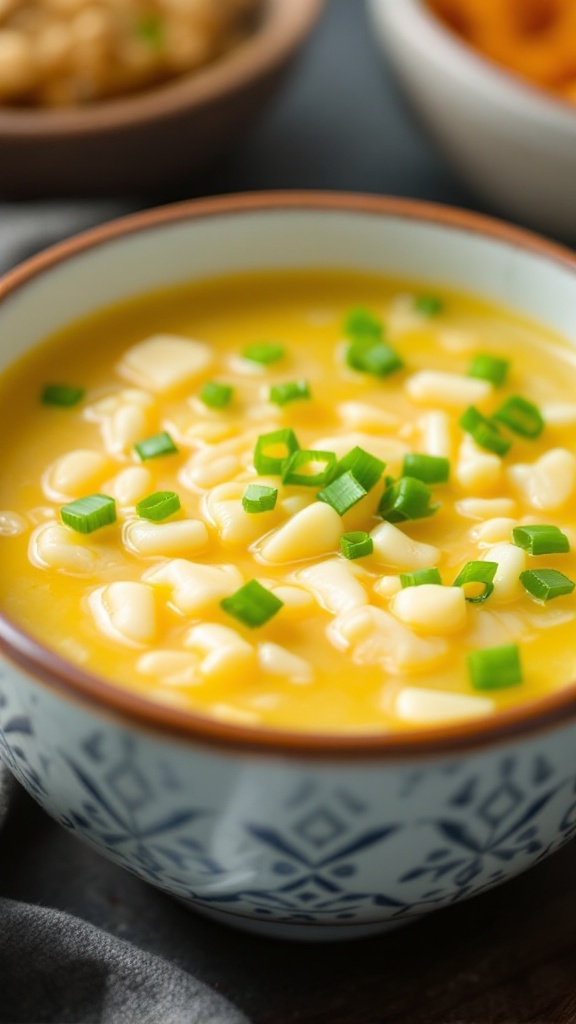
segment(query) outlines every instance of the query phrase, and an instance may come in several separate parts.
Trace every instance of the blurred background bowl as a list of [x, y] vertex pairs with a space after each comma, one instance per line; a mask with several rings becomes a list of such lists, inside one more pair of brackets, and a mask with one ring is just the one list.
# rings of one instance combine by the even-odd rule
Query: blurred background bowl
[[322, 10], [324, 0], [267, 0], [258, 28], [246, 40], [223, 57], [206, 66], [163, 85], [126, 97], [68, 109], [14, 109], [0, 106], [0, 193], [11, 197], [104, 195], [112, 193], [140, 193], [178, 185], [234, 145], [271, 99]]
[[423, 0], [366, 0], [376, 36], [415, 109], [457, 173], [469, 187], [503, 213], [523, 223], [569, 241], [576, 241], [576, 106], [549, 93], [484, 58], [455, 35], [429, 10]]

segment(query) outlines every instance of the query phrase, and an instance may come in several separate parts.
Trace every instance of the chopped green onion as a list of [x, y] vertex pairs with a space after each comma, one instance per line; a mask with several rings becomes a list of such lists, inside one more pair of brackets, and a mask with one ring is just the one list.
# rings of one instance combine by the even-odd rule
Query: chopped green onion
[[404, 476], [387, 488], [382, 497], [378, 510], [383, 519], [393, 523], [429, 517], [439, 509], [439, 504], [430, 505], [432, 494], [428, 487], [421, 481], [412, 477]]
[[253, 460], [256, 471], [261, 475], [282, 473], [286, 462], [293, 453], [299, 449], [299, 444], [295, 435], [291, 428], [283, 428], [260, 436], [256, 443]]
[[397, 352], [385, 342], [376, 340], [369, 336], [358, 336], [351, 343], [347, 350], [346, 357], [347, 364], [355, 370], [377, 376], [387, 376], [393, 372], [402, 368], [404, 364]]
[[211, 408], [222, 408], [226, 406], [230, 403], [234, 389], [231, 385], [221, 383], [214, 381], [210, 381], [205, 383], [201, 391], [200, 396], [201, 401], [207, 406]]
[[416, 298], [415, 303], [416, 310], [426, 317], [434, 317], [440, 315], [444, 309], [444, 301], [439, 296], [431, 295], [421, 295]]
[[510, 365], [509, 361], [487, 354], [478, 354], [473, 359], [467, 371], [469, 376], [489, 381], [498, 387], [504, 384]]
[[285, 354], [285, 350], [283, 346], [274, 342], [262, 342], [252, 344], [248, 346], [243, 350], [242, 354], [244, 358], [249, 360], [266, 366], [278, 361], [283, 358]]
[[537, 438], [544, 428], [544, 420], [537, 406], [521, 396], [512, 396], [507, 399], [493, 415], [494, 419], [505, 425], [514, 432], [526, 438]]
[[369, 310], [363, 307], [355, 307], [349, 311], [346, 317], [344, 325], [344, 331], [347, 337], [355, 338], [360, 336], [366, 338], [371, 338], [374, 340], [380, 340], [383, 335], [383, 328], [381, 320], [373, 313]]
[[512, 533], [513, 543], [533, 555], [539, 555], [555, 553], [564, 553], [570, 551], [570, 543], [568, 537], [556, 525], [536, 525], [521, 526], [513, 528]]
[[283, 607], [283, 603], [277, 596], [253, 579], [230, 596], [221, 600], [220, 605], [226, 612], [244, 624], [252, 628], [262, 626], [268, 621]]
[[427, 484], [442, 483], [447, 482], [450, 474], [450, 463], [449, 459], [445, 457], [422, 454], [408, 453], [403, 460], [402, 476], [411, 476]]
[[170, 435], [165, 431], [142, 440], [133, 446], [142, 461], [149, 459], [177, 453], [178, 449], [174, 443]]
[[356, 479], [351, 472], [347, 471], [331, 482], [328, 486], [318, 493], [317, 498], [326, 503], [342, 515], [352, 507], [366, 495], [367, 491]]
[[307, 381], [299, 380], [300, 381], [287, 382], [275, 385], [270, 388], [269, 396], [269, 400], [277, 405], [282, 406], [295, 400], [306, 399], [311, 399], [310, 389]]
[[242, 498], [242, 505], [244, 510], [248, 513], [259, 513], [273, 510], [276, 504], [278, 493], [277, 488], [255, 484], [249, 484]]
[[428, 584], [442, 585], [442, 580], [438, 568], [427, 568], [400, 574], [400, 581], [403, 588]]
[[363, 486], [366, 491], [370, 491], [378, 482], [381, 478], [387, 464], [358, 446], [354, 446], [338, 463], [336, 471], [338, 477], [349, 470], [358, 482]]
[[[293, 453], [287, 461], [283, 469], [282, 476], [283, 483], [288, 484], [306, 486], [326, 486], [333, 478], [337, 463], [336, 455], [332, 452], [308, 450], [300, 450]], [[310, 472], [304, 471], [307, 466], [311, 468]]]
[[364, 531], [353, 531], [344, 534], [340, 540], [340, 548], [341, 552], [347, 559], [352, 560], [371, 554], [373, 550], [373, 539]]
[[498, 563], [490, 561], [470, 561], [459, 572], [452, 585], [456, 587], [463, 587], [466, 600], [471, 603], [482, 603], [490, 596], [494, 589], [493, 580], [498, 568]]
[[576, 584], [562, 573], [555, 569], [538, 569], [534, 570], [527, 570], [521, 573], [519, 578], [524, 588], [533, 599], [541, 603], [545, 603], [551, 599], [570, 594], [574, 591]]
[[60, 513], [62, 522], [79, 533], [88, 534], [107, 525], [114, 523], [116, 519], [116, 507], [115, 500], [107, 495], [99, 494], [94, 494], [76, 500], [62, 507]]
[[480, 413], [474, 406], [470, 406], [463, 414], [460, 419], [460, 425], [466, 432], [470, 434], [477, 445], [487, 450], [503, 456], [511, 446], [511, 442], [503, 437], [495, 424]]
[[41, 400], [43, 404], [64, 407], [71, 407], [79, 403], [85, 395], [85, 389], [67, 385], [47, 384], [44, 388], [41, 394]]
[[160, 491], [153, 493], [136, 504], [136, 510], [139, 516], [148, 520], [156, 522], [160, 522], [180, 510], [181, 506], [179, 495], [172, 491]]
[[138, 38], [152, 47], [156, 49], [163, 49], [165, 42], [165, 38], [164, 25], [161, 17], [153, 14], [149, 14], [140, 18], [135, 26], [135, 33]]
[[491, 648], [487, 648], [471, 652], [468, 656], [468, 667], [473, 688], [481, 691], [503, 689], [519, 685], [522, 681], [522, 671], [519, 648], [516, 644], [508, 644]]

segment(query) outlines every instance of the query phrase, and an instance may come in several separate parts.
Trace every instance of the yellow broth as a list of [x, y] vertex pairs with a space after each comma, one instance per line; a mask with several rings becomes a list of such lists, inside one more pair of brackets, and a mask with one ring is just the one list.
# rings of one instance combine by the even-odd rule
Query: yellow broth
[[[539, 604], [519, 585], [495, 592], [483, 603], [462, 602], [463, 619], [445, 629], [403, 622], [397, 613], [398, 576], [409, 569], [375, 552], [355, 560], [345, 559], [333, 539], [311, 558], [296, 544], [295, 557], [272, 562], [263, 555], [268, 541], [302, 510], [318, 505], [318, 488], [283, 484], [279, 475], [259, 478], [252, 461], [258, 435], [291, 426], [302, 449], [337, 450], [338, 457], [357, 445], [387, 462], [384, 475], [399, 478], [407, 451], [450, 455], [450, 482], [429, 485], [439, 510], [430, 517], [393, 524], [404, 536], [439, 549], [435, 564], [447, 589], [466, 562], [489, 559], [498, 544], [509, 545], [513, 525], [542, 523], [559, 525], [571, 541], [576, 538], [576, 459], [572, 453], [576, 410], [575, 353], [565, 342], [511, 313], [468, 296], [409, 282], [351, 273], [314, 271], [231, 276], [154, 294], [98, 313], [60, 332], [10, 367], [0, 380], [3, 444], [0, 483], [0, 603], [8, 616], [67, 659], [151, 700], [250, 725], [331, 732], [391, 732], [467, 717], [466, 704], [418, 710], [422, 690], [471, 698], [470, 715], [492, 713], [537, 699], [572, 682], [576, 675], [575, 594]], [[513, 445], [497, 464], [463, 432], [458, 420], [469, 402], [413, 398], [410, 381], [419, 371], [442, 371], [466, 379], [472, 358], [485, 352], [511, 361], [507, 381], [474, 403], [488, 417], [511, 395], [522, 395], [542, 409], [546, 424], [539, 438], [527, 439], [501, 428]], [[202, 566], [232, 566], [228, 594], [252, 579], [290, 599], [265, 625], [250, 629], [220, 607], [221, 595], [190, 612], [179, 603], [168, 566], [176, 559]], [[118, 475], [130, 467], [144, 467], [138, 499], [162, 489], [177, 492], [183, 508], [164, 522], [204, 522], [207, 543], [145, 554], [128, 540], [138, 518], [134, 498], [119, 497]], [[126, 352], [157, 333], [195, 339], [207, 346], [209, 362], [181, 385], [161, 394], [126, 376]], [[346, 362], [345, 316], [354, 307], [365, 307], [382, 319], [388, 340], [405, 364], [385, 378], [355, 371]], [[73, 563], [59, 561], [61, 548], [47, 542], [47, 527], [59, 524], [61, 506], [93, 492], [116, 496], [117, 522], [83, 536], [65, 526]], [[154, 626], [135, 641], [111, 630], [106, 588], [117, 582], [143, 583], [154, 608]], [[524, 675], [520, 684], [479, 693], [473, 688], [467, 663], [470, 650], [517, 643]], [[385, 486], [382, 480], [342, 518], [340, 532], [377, 530], [383, 523], [376, 509]], [[73, 451], [103, 453], [102, 465], [60, 494], [62, 457]], [[141, 420], [144, 438], [167, 430], [179, 452], [141, 462], [130, 434]], [[273, 512], [246, 513], [240, 497], [250, 482], [279, 488]], [[50, 407], [39, 399], [47, 382], [85, 387], [85, 397], [73, 408]], [[555, 568], [576, 580], [576, 555], [571, 552], [539, 556], [523, 555], [525, 569]], [[272, 385], [305, 380], [312, 396], [279, 406], [267, 399]], [[281, 344], [285, 356], [264, 367], [241, 357], [245, 348], [262, 340]], [[207, 380], [233, 385], [232, 401], [221, 409], [209, 409], [198, 397]], [[222, 643], [197, 631], [205, 623], [221, 626], [240, 638], [239, 655], [222, 660]], [[318, 563], [345, 566], [335, 590], [310, 584], [310, 569]], [[563, 451], [559, 495], [539, 468], [549, 452]], [[440, 295], [444, 307], [432, 317], [418, 310], [419, 295]], [[73, 560], [80, 549], [89, 553], [78, 569]], [[416, 691], [404, 707], [401, 694]], [[540, 507], [542, 480], [548, 495]]]

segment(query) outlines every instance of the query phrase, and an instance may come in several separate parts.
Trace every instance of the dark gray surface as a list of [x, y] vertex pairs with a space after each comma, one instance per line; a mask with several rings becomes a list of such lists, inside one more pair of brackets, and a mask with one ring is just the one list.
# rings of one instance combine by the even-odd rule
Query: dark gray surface
[[[0, 840], [0, 895], [65, 910], [172, 961], [227, 995], [258, 1024], [448, 1024], [516, 1024], [520, 1021], [576, 1023], [576, 851], [573, 844], [530, 875], [468, 905], [436, 914], [432, 919], [390, 937], [337, 948], [293, 947], [242, 936], [200, 919], [103, 859], [55, 825], [22, 793], [13, 805]], [[149, 205], [202, 194], [281, 188], [336, 189], [405, 195], [486, 210], [455, 181], [411, 117], [369, 35], [362, 0], [327, 0], [326, 14], [282, 96], [240, 148], [184, 193], [149, 197]], [[1, 270], [69, 233], [137, 206], [132, 199], [111, 197], [109, 202], [0, 204], [0, 265]]]

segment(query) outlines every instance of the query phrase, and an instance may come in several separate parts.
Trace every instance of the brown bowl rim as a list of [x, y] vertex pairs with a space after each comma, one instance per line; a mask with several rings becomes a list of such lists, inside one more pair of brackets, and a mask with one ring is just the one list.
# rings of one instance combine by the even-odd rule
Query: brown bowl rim
[[519, 73], [489, 57], [453, 30], [430, 8], [426, 0], [414, 0], [415, 6], [423, 17], [449, 39], [454, 46], [468, 57], [472, 59], [500, 80], [501, 84], [511, 86], [519, 90], [525, 99], [530, 98], [559, 109], [576, 119], [576, 104]]
[[0, 138], [39, 138], [51, 139], [74, 136], [84, 137], [103, 131], [116, 131], [149, 123], [207, 105], [269, 73], [282, 64], [304, 40], [321, 14], [326, 0], [267, 0], [261, 24], [241, 44], [219, 58], [198, 69], [162, 84], [133, 94], [79, 107], [64, 108], [23, 108], [0, 107]]
[[[576, 721], [576, 682], [555, 693], [488, 718], [440, 728], [390, 734], [302, 732], [231, 724], [156, 703], [86, 672], [46, 648], [0, 611], [0, 653], [69, 701], [87, 704], [153, 731], [235, 751], [327, 759], [370, 759], [401, 760], [485, 747]], [[336, 211], [422, 222], [494, 240], [537, 255], [572, 272], [576, 289], [576, 254], [527, 230], [482, 215], [419, 200], [348, 193], [314, 192], [271, 192], [234, 195], [200, 200], [191, 200], [133, 214], [91, 229], [54, 246], [9, 272], [0, 281], [0, 303], [27, 285], [33, 279], [85, 251], [144, 230], [149, 231], [177, 222], [258, 212], [296, 210]]]

